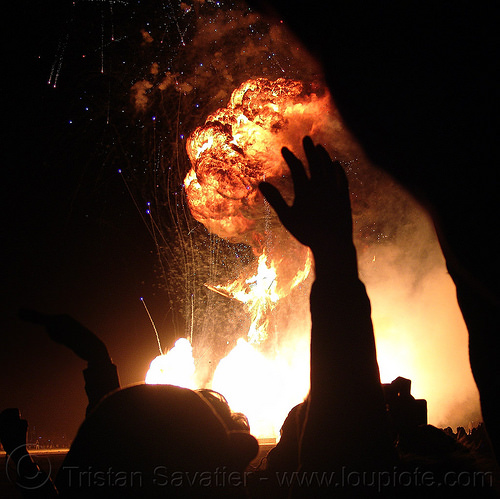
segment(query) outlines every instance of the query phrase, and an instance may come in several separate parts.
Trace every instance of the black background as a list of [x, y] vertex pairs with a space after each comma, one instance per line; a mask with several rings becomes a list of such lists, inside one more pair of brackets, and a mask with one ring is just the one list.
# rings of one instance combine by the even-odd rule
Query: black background
[[[121, 117], [127, 110], [126, 89], [131, 80], [120, 81], [117, 65], [128, 60], [130, 45], [137, 43], [144, 20], [133, 13], [134, 5], [115, 5], [111, 24], [108, 4], [101, 2], [81, 2], [77, 10], [71, 2], [60, 1], [16, 2], [11, 5], [4, 24], [2, 95], [3, 140], [1, 170], [1, 271], [0, 409], [18, 406], [31, 425], [30, 438], [41, 436], [43, 443], [53, 442], [60, 445], [70, 441], [83, 418], [86, 402], [81, 371], [86, 364], [65, 348], [52, 342], [41, 327], [25, 323], [16, 318], [19, 307], [27, 307], [50, 313], [68, 313], [97, 333], [105, 342], [120, 371], [122, 385], [142, 381], [150, 362], [158, 353], [156, 338], [140, 298], [144, 298], [161, 331], [168, 338], [173, 332], [161, 329], [165, 296], [157, 287], [155, 246], [118, 170], [125, 159], [127, 145], [118, 142], [124, 138]], [[110, 48], [102, 44], [103, 30], [108, 40], [111, 28], [124, 40]], [[59, 72], [56, 87], [50, 77], [53, 68]]]

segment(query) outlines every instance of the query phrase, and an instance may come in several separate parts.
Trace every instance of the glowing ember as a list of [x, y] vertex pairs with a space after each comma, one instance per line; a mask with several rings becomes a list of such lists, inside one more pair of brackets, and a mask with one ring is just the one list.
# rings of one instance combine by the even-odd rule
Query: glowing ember
[[165, 354], [157, 356], [151, 363], [148, 371], [146, 375], [145, 382], [149, 384], [170, 384], [182, 387], [193, 389], [197, 388], [194, 380], [195, 370], [195, 365], [190, 342], [185, 338], [179, 338], [176, 342], [173, 348]]

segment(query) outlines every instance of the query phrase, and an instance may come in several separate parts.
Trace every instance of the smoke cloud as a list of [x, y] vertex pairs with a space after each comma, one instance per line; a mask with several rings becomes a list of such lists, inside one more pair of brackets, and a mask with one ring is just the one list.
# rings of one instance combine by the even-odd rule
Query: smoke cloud
[[[358, 248], [361, 277], [366, 286], [371, 302], [379, 365], [382, 381], [388, 383], [399, 375], [412, 380], [412, 394], [417, 398], [425, 398], [428, 402], [428, 417], [430, 423], [440, 427], [471, 426], [481, 421], [479, 397], [471, 372], [468, 357], [468, 341], [467, 330], [457, 303], [454, 284], [448, 274], [432, 223], [425, 211], [404, 190], [388, 181], [380, 183], [383, 195], [384, 185], [392, 191], [383, 197], [405, 199], [405, 212], [398, 211], [390, 202], [383, 213], [385, 229], [390, 240]], [[405, 220], [407, 224], [401, 225], [401, 219]]]
[[[188, 151], [193, 167], [190, 173], [201, 180], [187, 193], [192, 215], [221, 237], [240, 238], [248, 242], [248, 237], [264, 231], [265, 205], [259, 194], [256, 186], [261, 177], [277, 183], [291, 200], [291, 188], [286, 167], [278, 156], [281, 145], [286, 145], [302, 156], [300, 140], [306, 134], [325, 145], [332, 156], [344, 162], [350, 183], [356, 243], [359, 255], [361, 276], [367, 287], [372, 302], [374, 323], [382, 381], [389, 382], [399, 376], [413, 379], [413, 395], [428, 400], [429, 421], [440, 426], [457, 426], [480, 420], [478, 397], [468, 364], [467, 333], [455, 298], [453, 283], [448, 275], [432, 224], [422, 207], [402, 188], [386, 175], [369, 163], [343, 126], [328, 96], [303, 99], [297, 82], [289, 82], [288, 87], [279, 80], [275, 82], [256, 80], [247, 86], [243, 85], [234, 92], [228, 107], [208, 117], [205, 126], [196, 130], [188, 143]], [[282, 239], [277, 245], [280, 251], [286, 253], [290, 244]], [[251, 125], [238, 123], [238, 116], [250, 116]], [[269, 98], [279, 94], [278, 89], [289, 94], [278, 101]], [[294, 261], [287, 260], [296, 269], [302, 264], [295, 254]], [[212, 206], [206, 199], [213, 195], [221, 201]], [[287, 341], [296, 341], [296, 334], [287, 333]], [[264, 110], [268, 104], [274, 106], [269, 117]], [[191, 200], [190, 195], [197, 196], [206, 188], [205, 195]], [[264, 123], [263, 117], [267, 117], [266, 128], [255, 125]], [[247, 177], [242, 176], [244, 171], [251, 172]], [[283, 326], [278, 320], [278, 329], [283, 330]], [[258, 99], [253, 94], [260, 91]], [[279, 230], [274, 223], [272, 230]]]
[[[480, 419], [479, 400], [468, 362], [467, 332], [456, 301], [454, 286], [448, 274], [432, 223], [423, 208], [395, 181], [367, 160], [362, 150], [343, 125], [334, 104], [322, 88], [320, 67], [282, 25], [270, 25], [246, 8], [228, 10], [214, 9], [203, 11], [203, 5], [196, 3], [191, 6], [197, 17], [192, 35], [178, 50], [176, 60], [155, 57], [155, 66], [151, 63], [144, 78], [133, 86], [132, 101], [138, 113], [153, 113], [161, 118], [160, 105], [172, 98], [172, 102], [189, 102], [189, 110], [180, 116], [181, 105], [165, 106], [165, 122], [168, 113], [176, 115], [179, 123], [171, 129], [189, 134], [205, 124], [224, 136], [228, 122], [216, 118], [219, 109], [232, 108], [231, 126], [238, 125], [236, 112], [241, 104], [231, 100], [231, 93], [249, 79], [263, 78], [274, 83], [280, 78], [300, 83], [303, 89], [292, 99], [294, 103], [314, 102], [319, 105], [305, 119], [297, 113], [288, 115], [285, 126], [268, 133], [261, 152], [253, 154], [257, 138], [253, 136], [254, 144], [242, 144], [238, 137], [228, 153], [249, 159], [243, 182], [237, 174], [232, 176], [234, 187], [213, 204], [222, 216], [215, 217], [204, 212], [206, 206], [191, 207], [193, 216], [222, 237], [255, 247], [261, 244], [254, 234], [264, 234], [277, 257], [287, 258], [285, 267], [291, 267], [294, 260], [303, 258], [286, 249], [276, 219], [264, 212], [264, 205], [255, 188], [263, 173], [255, 174], [254, 168], [271, 168], [263, 174], [291, 196], [291, 188], [286, 178], [286, 168], [278, 152], [285, 145], [303, 159], [301, 139], [306, 134], [325, 146], [332, 157], [341, 161], [348, 175], [353, 211], [355, 243], [358, 251], [360, 274], [370, 296], [382, 382], [391, 382], [397, 375], [412, 379], [412, 395], [428, 400], [429, 422], [438, 426], [465, 426]], [[310, 278], [279, 303], [273, 315], [270, 338], [263, 349], [289, 350], [291, 359], [302, 366], [307, 362], [307, 338], [310, 328], [308, 305]], [[213, 342], [214, 335], [201, 331], [195, 339], [195, 354]], [[244, 336], [246, 324], [238, 318], [232, 325], [235, 337]], [[227, 158], [216, 165], [220, 175], [230, 177]], [[186, 164], [183, 176], [204, 157], [191, 155], [192, 164]], [[200, 165], [201, 176], [196, 171], [198, 186], [202, 185], [206, 171]], [[238, 224], [236, 232], [225, 225], [228, 217]], [[226, 317], [230, 308], [225, 305], [217, 317]], [[200, 314], [207, 315], [208, 297], [204, 309], [200, 301]], [[225, 319], [216, 321], [220, 332], [226, 324]], [[144, 36], [146, 44], [154, 49], [154, 42]], [[208, 141], [200, 132], [201, 147]], [[231, 132], [233, 140], [239, 131], [235, 127]], [[216, 188], [217, 194], [224, 193], [224, 188]]]

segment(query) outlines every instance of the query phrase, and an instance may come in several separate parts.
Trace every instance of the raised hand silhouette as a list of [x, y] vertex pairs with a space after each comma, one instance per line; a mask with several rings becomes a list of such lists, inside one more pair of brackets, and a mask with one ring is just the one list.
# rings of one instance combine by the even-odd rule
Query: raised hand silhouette
[[85, 382], [85, 389], [89, 403], [86, 411], [87, 415], [94, 408], [103, 397], [120, 387], [120, 383], [117, 368], [113, 363], [104, 342], [94, 333], [67, 314], [55, 315], [50, 315], [29, 309], [21, 309], [18, 314], [21, 319], [44, 326], [50, 338], [55, 342], [63, 345], [70, 349], [79, 357], [88, 363], [87, 369], [83, 371]]
[[[305, 137], [303, 144], [309, 168], [310, 176], [301, 161], [286, 148], [281, 151], [290, 168], [295, 190], [295, 198], [291, 206], [287, 204], [278, 190], [268, 183], [261, 184], [260, 189], [286, 228], [301, 242], [311, 248], [315, 263], [316, 278], [311, 291], [311, 315], [312, 319], [311, 344], [310, 390], [306, 418], [300, 441], [299, 464], [304, 472], [347, 469], [368, 470], [384, 469], [393, 463], [394, 453], [388, 429], [376, 355], [370, 304], [364, 285], [358, 278], [356, 252], [352, 237], [352, 220], [347, 178], [340, 163], [332, 161], [322, 145], [314, 145], [311, 138]], [[299, 497], [318, 497], [319, 489], [297, 490]], [[328, 495], [332, 490], [322, 490]]]
[[303, 145], [309, 168], [309, 177], [302, 162], [287, 148], [282, 148], [282, 155], [290, 169], [295, 191], [295, 196], [292, 206], [288, 205], [276, 187], [266, 182], [261, 183], [259, 187], [266, 199], [275, 210], [278, 216], [285, 227], [301, 243], [310, 247], [316, 256], [341, 250], [344, 254], [346, 249], [352, 247], [352, 221], [347, 178], [343, 169], [339, 162], [332, 161], [324, 147], [320, 145], [314, 145], [310, 137], [304, 137]]
[[109, 360], [109, 353], [104, 343], [92, 332], [73, 318], [66, 314], [54, 315], [45, 314], [31, 309], [21, 309], [18, 316], [23, 320], [44, 326], [50, 338], [55, 342], [63, 345], [70, 349], [79, 357], [88, 362], [100, 362], [104, 360]]

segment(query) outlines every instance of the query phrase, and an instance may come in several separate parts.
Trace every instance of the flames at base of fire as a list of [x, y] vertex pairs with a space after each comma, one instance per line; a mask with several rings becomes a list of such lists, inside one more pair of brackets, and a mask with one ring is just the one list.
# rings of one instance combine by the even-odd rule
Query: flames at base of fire
[[165, 354], [156, 357], [151, 363], [144, 382], [151, 384], [170, 384], [192, 389], [197, 388], [194, 377], [195, 375], [195, 364], [192, 352], [192, 347], [189, 341], [185, 338], [179, 338], [176, 342], [174, 347]]
[[[390, 384], [398, 375], [412, 380], [412, 394], [417, 398], [425, 398], [428, 402], [429, 423], [439, 427], [452, 426], [466, 426], [481, 420], [478, 395], [468, 363], [467, 332], [456, 301], [456, 290], [444, 266], [436, 270], [429, 279], [427, 287], [410, 302], [402, 293], [403, 285], [394, 278], [387, 282], [370, 282], [368, 288], [372, 305], [372, 318], [374, 325], [381, 382]], [[174, 347], [171, 351], [152, 362], [147, 378], [147, 383], [179, 384], [188, 388], [210, 387], [224, 395], [233, 411], [246, 413], [249, 420], [252, 434], [258, 438], [279, 437], [279, 430], [288, 412], [307, 395], [309, 384], [309, 359], [310, 323], [289, 323], [282, 325], [282, 331], [288, 331], [287, 338], [273, 355], [261, 353], [262, 346], [251, 344], [242, 339], [216, 369], [211, 386], [197, 382], [191, 348], [186, 338], [179, 342], [181, 348]], [[175, 365], [184, 362], [190, 367], [182, 371], [188, 373], [184, 381], [170, 376], [173, 370], [164, 366], [171, 362]], [[461, 339], [450, 345], [448, 336], [440, 334], [447, 324], [451, 324]], [[439, 362], [430, 358], [430, 345], [436, 345]], [[425, 310], [434, 321], [430, 324], [424, 313], [414, 313]], [[422, 332], [430, 333], [426, 339]]]
[[[307, 250], [304, 267], [296, 271], [287, 281], [286, 286], [281, 286], [274, 262], [269, 262], [266, 253], [262, 253], [258, 258], [256, 274], [250, 277], [241, 276], [237, 279], [225, 285], [208, 286], [211, 290], [243, 303], [252, 320], [247, 336], [248, 342], [241, 337], [231, 352], [219, 362], [212, 380], [211, 388], [226, 397], [232, 411], [244, 413], [248, 418], [253, 436], [260, 438], [272, 438], [279, 439], [279, 431], [286, 416], [292, 407], [304, 400], [309, 388], [309, 335], [304, 334], [293, 342], [293, 348], [266, 356], [257, 349], [267, 338], [268, 316], [280, 300], [306, 279], [312, 269], [312, 257]], [[174, 347], [165, 354], [153, 359], [146, 377], [146, 383], [155, 384], [171, 384], [193, 389], [206, 387], [197, 383], [195, 364], [191, 345], [186, 338], [177, 339]]]
[[[284, 420], [291, 408], [305, 399], [309, 388], [309, 354], [307, 345], [302, 345], [293, 353], [269, 359], [241, 337], [234, 348], [218, 365], [213, 377], [211, 388], [220, 393], [226, 398], [232, 411], [245, 413], [249, 421], [251, 433], [258, 438], [272, 438], [279, 439], [279, 431]], [[172, 384], [192, 389], [203, 388], [195, 383], [195, 365], [191, 346], [186, 338], [182, 338], [176, 341], [175, 346], [164, 355], [160, 355], [152, 361], [146, 377], [146, 384]]]

